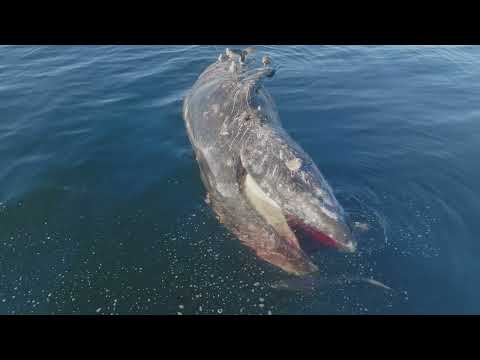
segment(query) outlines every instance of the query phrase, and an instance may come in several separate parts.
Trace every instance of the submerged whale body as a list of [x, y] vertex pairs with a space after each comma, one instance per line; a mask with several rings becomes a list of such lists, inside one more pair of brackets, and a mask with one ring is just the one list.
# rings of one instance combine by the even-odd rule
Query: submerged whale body
[[282, 127], [274, 101], [263, 85], [264, 80], [274, 75], [270, 59], [256, 68], [248, 55], [253, 52], [251, 48], [244, 50], [228, 50], [201, 74], [183, 102], [183, 114], [189, 139], [193, 147], [203, 183], [207, 191], [207, 200], [221, 222], [260, 258], [291, 274], [303, 275], [315, 272], [317, 268], [307, 253], [322, 247], [332, 247], [342, 251], [353, 252], [356, 246], [341, 207], [328, 184], [310, 157], [292, 139]]

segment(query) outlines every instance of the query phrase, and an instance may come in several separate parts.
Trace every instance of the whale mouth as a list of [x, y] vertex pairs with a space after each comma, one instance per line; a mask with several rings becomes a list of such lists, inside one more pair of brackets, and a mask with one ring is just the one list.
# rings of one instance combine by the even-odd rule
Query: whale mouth
[[317, 228], [306, 223], [297, 217], [292, 215], [287, 214], [286, 217], [288, 225], [295, 234], [301, 248], [308, 253], [313, 253], [322, 249], [329, 248], [339, 250], [345, 252], [353, 253], [356, 249], [356, 245], [353, 241], [345, 242], [340, 241], [329, 235]]
[[301, 248], [305, 253], [312, 253], [324, 248], [332, 248], [346, 252], [354, 252], [356, 248], [355, 244], [352, 240], [342, 241], [307, 223], [291, 213], [285, 213], [277, 203], [276, 203], [264, 193], [252, 177], [247, 173], [244, 183], [244, 192], [251, 205], [264, 219], [264, 220], [274, 228], [278, 235], [285, 239], [293, 246], [297, 248]]

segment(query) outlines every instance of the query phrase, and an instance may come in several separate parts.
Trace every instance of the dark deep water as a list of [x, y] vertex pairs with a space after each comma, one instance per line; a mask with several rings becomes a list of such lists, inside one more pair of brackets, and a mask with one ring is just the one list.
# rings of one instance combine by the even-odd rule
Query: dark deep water
[[326, 280], [347, 274], [372, 277], [396, 289], [393, 293], [364, 284], [321, 283], [313, 293], [285, 292], [268, 287], [285, 274], [260, 261], [219, 225], [204, 201], [204, 192], [181, 116], [182, 97], [206, 66], [215, 60], [224, 47], [206, 46], [5, 46], [0, 49], [0, 314], [269, 314], [480, 314], [480, 169], [480, 46], [451, 46], [258, 46], [259, 53], [268, 52], [279, 70], [273, 79], [265, 82], [277, 103], [285, 129], [313, 157], [353, 221], [368, 224], [368, 231], [356, 229], [360, 250], [352, 256], [323, 251], [314, 256]]

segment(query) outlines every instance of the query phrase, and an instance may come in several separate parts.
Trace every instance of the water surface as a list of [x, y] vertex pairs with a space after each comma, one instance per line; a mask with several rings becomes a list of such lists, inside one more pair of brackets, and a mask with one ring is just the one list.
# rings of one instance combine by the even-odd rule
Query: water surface
[[480, 313], [480, 245], [477, 227], [480, 210], [480, 105], [480, 46], [258, 46], [259, 53], [269, 53], [279, 71], [266, 85], [275, 99], [285, 128], [315, 160], [353, 221], [368, 225], [368, 231], [357, 230], [359, 250], [354, 256], [321, 251], [314, 256], [325, 280], [345, 275], [372, 277], [393, 287], [393, 293], [364, 284], [323, 283], [312, 293], [284, 292], [268, 286], [286, 275], [255, 257], [218, 223], [203, 200], [205, 195], [181, 117], [182, 98], [204, 68], [217, 58], [224, 46], [0, 46], [0, 54], [0, 314], [446, 314]]

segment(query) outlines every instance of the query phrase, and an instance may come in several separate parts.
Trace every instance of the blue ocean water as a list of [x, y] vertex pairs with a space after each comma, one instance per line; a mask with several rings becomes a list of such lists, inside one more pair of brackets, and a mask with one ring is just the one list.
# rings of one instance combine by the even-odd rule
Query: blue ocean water
[[[255, 257], [219, 224], [204, 201], [205, 194], [181, 116], [182, 98], [202, 71], [225, 49], [219, 46], [1, 46], [0, 59], [0, 314], [476, 314], [480, 312], [480, 247], [478, 225], [480, 210], [480, 46], [258, 46], [259, 54], [269, 53], [278, 72], [266, 84], [277, 104], [285, 128], [313, 158], [333, 188], [336, 195], [358, 228], [359, 251], [352, 255], [324, 251], [313, 255], [324, 280], [313, 292], [281, 291], [268, 286], [286, 275]], [[343, 275], [371, 277], [393, 288], [389, 291], [366, 284], [327, 281]]]

